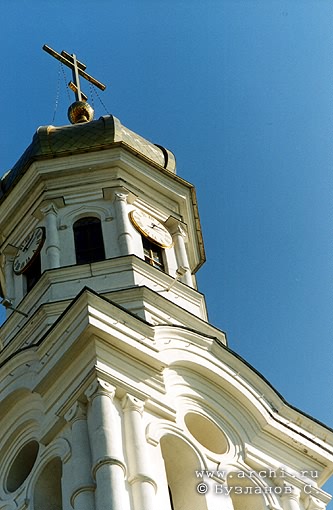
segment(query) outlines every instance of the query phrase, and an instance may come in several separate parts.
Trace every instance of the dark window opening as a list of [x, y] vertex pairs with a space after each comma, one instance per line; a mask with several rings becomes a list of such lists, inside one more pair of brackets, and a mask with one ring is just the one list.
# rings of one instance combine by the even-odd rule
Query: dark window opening
[[157, 245], [149, 240], [147, 238], [143, 237], [143, 242], [144, 258], [146, 262], [162, 271], [164, 271], [165, 270], [163, 260], [162, 252], [162, 248]]
[[34, 259], [32, 262], [28, 267], [24, 273], [26, 280], [26, 284], [27, 292], [28, 292], [33, 288], [40, 278], [41, 276], [41, 258], [39, 253]]
[[85, 264], [105, 260], [105, 254], [101, 223], [99, 219], [94, 217], [85, 217], [75, 222], [73, 226], [75, 248], [77, 264]]
[[[35, 484], [34, 495], [34, 504], [33, 506], [34, 510], [45, 510], [45, 508], [49, 508], [53, 510], [63, 510], [62, 497], [62, 480], [63, 474], [61, 458], [53, 458], [43, 469], [38, 478]], [[46, 501], [50, 506], [46, 505]]]

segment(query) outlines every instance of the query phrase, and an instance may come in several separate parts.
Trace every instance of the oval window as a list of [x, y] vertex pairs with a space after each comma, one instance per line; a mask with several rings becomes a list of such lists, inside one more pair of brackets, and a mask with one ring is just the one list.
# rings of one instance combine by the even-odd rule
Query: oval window
[[185, 423], [187, 428], [193, 437], [203, 446], [207, 449], [217, 454], [222, 454], [227, 452], [228, 448], [228, 442], [225, 435], [213, 421], [197, 413], [192, 412], [185, 415]]
[[35, 463], [38, 454], [39, 448], [38, 442], [33, 440], [26, 444], [19, 452], [15, 458], [9, 471], [7, 479], [6, 487], [9, 492], [13, 492], [17, 490], [23, 483], [26, 479], [30, 473]]

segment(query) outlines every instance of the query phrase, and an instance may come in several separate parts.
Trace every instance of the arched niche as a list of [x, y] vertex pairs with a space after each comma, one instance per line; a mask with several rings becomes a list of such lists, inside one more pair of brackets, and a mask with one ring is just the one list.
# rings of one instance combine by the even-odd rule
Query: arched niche
[[33, 506], [34, 510], [44, 510], [52, 504], [52, 510], [63, 510], [62, 501], [62, 490], [61, 486], [62, 472], [62, 461], [57, 457], [47, 463], [41, 472], [35, 484], [33, 496]]
[[85, 264], [105, 260], [105, 250], [101, 223], [100, 219], [94, 216], [84, 216], [73, 223], [74, 244], [77, 264]]
[[94, 218], [100, 221], [100, 225], [102, 232], [105, 254], [105, 259], [115, 255], [110, 252], [111, 246], [115, 243], [110, 231], [114, 230], [110, 226], [114, 224], [111, 221], [110, 207], [108, 204], [104, 204], [93, 202], [89, 202], [81, 205], [77, 204], [73, 206], [66, 207], [61, 211], [59, 219], [59, 230], [60, 246], [63, 251], [62, 256], [62, 265], [67, 265], [76, 264], [75, 248], [73, 226], [75, 223], [86, 218]]
[[84, 217], [89, 216], [95, 217], [100, 219], [102, 223], [108, 218], [110, 217], [110, 210], [109, 205], [105, 204], [97, 204], [96, 202], [90, 203], [90, 202], [79, 205], [71, 206], [65, 209], [62, 216], [60, 220], [59, 226], [60, 230], [66, 229], [71, 227], [76, 221]]
[[208, 510], [205, 496], [197, 494], [197, 489], [198, 481], [195, 476], [195, 471], [200, 469], [200, 461], [195, 451], [191, 448], [187, 442], [173, 434], [167, 434], [161, 438], [160, 442], [161, 450], [165, 466], [166, 475], [170, 493], [170, 509], [177, 510]]

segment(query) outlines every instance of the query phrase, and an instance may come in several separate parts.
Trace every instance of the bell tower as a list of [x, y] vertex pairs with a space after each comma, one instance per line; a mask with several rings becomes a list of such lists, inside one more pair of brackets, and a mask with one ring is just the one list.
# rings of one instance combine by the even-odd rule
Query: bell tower
[[[114, 116], [107, 116], [95, 121], [57, 128], [51, 126], [39, 128], [26, 152], [3, 181], [2, 192], [3, 216], [3, 266], [2, 279], [5, 297], [10, 304], [8, 311], [10, 321], [23, 320], [22, 312], [28, 316], [47, 305], [52, 315], [53, 302], [63, 301], [63, 310], [85, 286], [105, 296], [118, 294], [120, 303], [144, 319], [153, 318], [159, 324], [161, 314], [169, 317], [168, 321], [179, 323], [170, 308], [176, 302], [199, 319], [207, 320], [204, 299], [196, 289], [195, 272], [205, 259], [194, 188], [175, 174], [175, 159], [171, 152], [146, 141], [126, 128]], [[148, 297], [148, 289], [153, 290], [166, 307], [164, 311], [155, 308], [156, 297]], [[146, 296], [136, 297], [135, 302], [129, 290], [139, 286], [145, 290]], [[7, 343], [14, 333], [12, 329], [3, 341]]]
[[93, 79], [75, 55], [43, 48], [74, 71], [70, 86], [77, 98], [68, 113], [72, 125], [39, 127], [31, 143], [12, 169], [2, 177], [0, 191], [1, 289], [8, 316], [0, 331], [0, 510], [157, 510], [216, 510], [220, 508], [258, 510], [322, 510], [331, 498], [320, 488], [333, 471], [333, 431], [288, 405], [263, 377], [228, 347], [225, 334], [208, 322], [204, 296], [197, 290], [196, 272], [206, 260], [194, 186], [177, 175], [174, 155], [167, 149], [142, 138], [110, 114], [94, 121], [78, 78]]

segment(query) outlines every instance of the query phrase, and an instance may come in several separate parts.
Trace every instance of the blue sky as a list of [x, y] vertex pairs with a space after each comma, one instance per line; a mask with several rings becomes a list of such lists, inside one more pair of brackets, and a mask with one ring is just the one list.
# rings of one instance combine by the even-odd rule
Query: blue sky
[[[131, 129], [173, 151], [177, 159], [178, 175], [196, 185], [206, 250], [207, 262], [198, 274], [199, 288], [206, 296], [210, 322], [227, 332], [229, 345], [264, 375], [288, 402], [333, 427], [332, 376], [332, 225], [332, 0], [99, 0], [89, 1], [2, 0], [1, 59], [2, 122], [0, 129], [0, 169], [1, 175], [13, 165], [30, 142], [38, 125], [67, 125], [66, 113], [69, 103], [62, 73], [57, 61], [41, 50], [44, 42], [58, 51], [75, 52], [80, 60], [87, 64], [87, 72], [107, 84], [107, 91], [99, 93], [106, 110], [95, 96], [94, 103], [97, 116], [112, 113]], [[59, 78], [60, 82], [59, 106], [53, 119]], [[83, 83], [83, 89], [90, 95], [89, 85]]]

